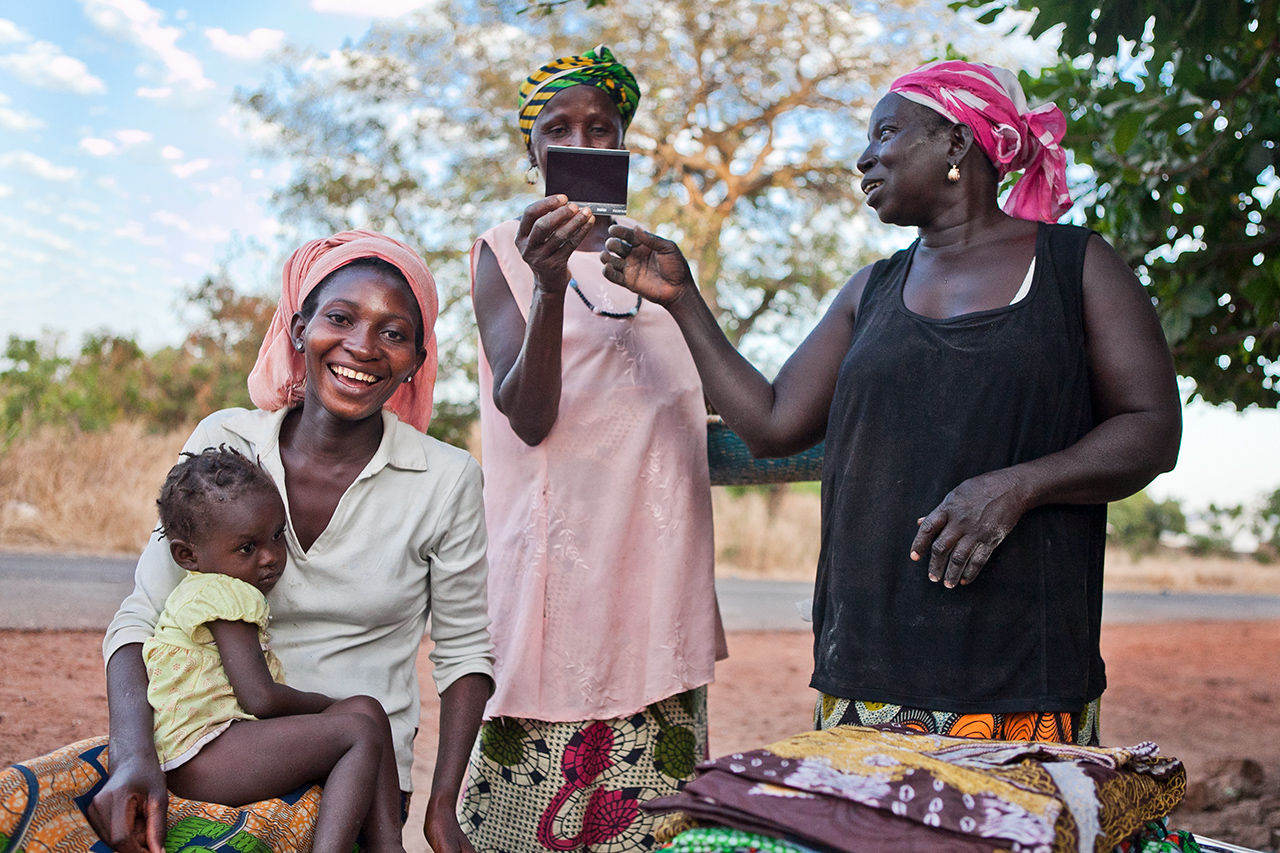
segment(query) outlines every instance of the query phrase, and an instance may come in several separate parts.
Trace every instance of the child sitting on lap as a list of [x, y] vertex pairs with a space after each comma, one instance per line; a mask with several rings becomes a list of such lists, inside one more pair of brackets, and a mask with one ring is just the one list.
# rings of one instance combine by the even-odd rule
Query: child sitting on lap
[[158, 501], [161, 529], [176, 563], [189, 572], [169, 597], [154, 634], [142, 648], [149, 676], [148, 698], [155, 712], [155, 743], [171, 792], [186, 799], [236, 806], [284, 795], [309, 781], [324, 784], [312, 848], [317, 853], [350, 853], [361, 828], [368, 851], [402, 853], [401, 797], [389, 724], [379, 701], [364, 695], [338, 700], [285, 686], [281, 664], [268, 647], [269, 594], [286, 566], [286, 509], [270, 476], [241, 453], [224, 446], [189, 455], [169, 472]]

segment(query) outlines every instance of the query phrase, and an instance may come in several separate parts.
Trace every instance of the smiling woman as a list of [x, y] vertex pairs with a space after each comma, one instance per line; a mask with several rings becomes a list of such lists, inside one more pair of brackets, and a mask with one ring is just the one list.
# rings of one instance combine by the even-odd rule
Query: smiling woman
[[[248, 384], [258, 411], [222, 410], [202, 422], [185, 445], [190, 453], [225, 445], [259, 462], [284, 501], [287, 567], [266, 597], [274, 616], [272, 641], [291, 686], [339, 698], [372, 695], [387, 713], [400, 791], [411, 789], [412, 744], [420, 719], [415, 660], [430, 616], [434, 674], [441, 697], [439, 753], [423, 831], [437, 853], [469, 850], [454, 813], [467, 758], [491, 684], [492, 658], [486, 609], [486, 548], [479, 467], [469, 454], [423, 435], [431, 414], [436, 365], [434, 280], [419, 256], [408, 247], [381, 234], [351, 230], [303, 245], [285, 264], [281, 299]], [[165, 543], [155, 535], [138, 563], [135, 588], [114, 619], [104, 642], [111, 713], [110, 776], [88, 809], [94, 829], [116, 850], [133, 853], [164, 848], [166, 783], [152, 740], [152, 709], [147, 705], [141, 645], [151, 634], [165, 600], [185, 575]]]

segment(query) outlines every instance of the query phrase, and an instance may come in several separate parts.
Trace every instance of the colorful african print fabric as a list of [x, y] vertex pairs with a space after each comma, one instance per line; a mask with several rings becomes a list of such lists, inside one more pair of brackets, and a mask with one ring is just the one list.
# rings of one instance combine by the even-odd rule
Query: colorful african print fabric
[[[77, 742], [41, 757], [15, 765], [0, 773], [0, 853], [111, 853], [87, 822], [86, 808], [107, 780], [107, 736]], [[310, 850], [320, 798], [319, 786], [303, 787], [287, 796], [239, 807], [194, 802], [169, 795], [166, 853], [203, 853], [208, 850], [223, 850], [238, 853], [306, 853]]]
[[529, 75], [519, 88], [519, 124], [526, 146], [530, 145], [532, 129], [538, 115], [549, 101], [557, 92], [575, 85], [590, 85], [604, 90], [614, 102], [621, 116], [624, 130], [628, 127], [638, 107], [640, 92], [635, 77], [629, 69], [617, 61], [607, 46], [601, 45], [582, 54], [554, 59]]
[[647, 804], [645, 809], [661, 813], [680, 812], [701, 824], [715, 824], [847, 853], [956, 852], [1105, 853], [1150, 822], [1166, 816], [1185, 794], [1186, 774], [1181, 762], [1161, 757], [1155, 744], [1106, 749], [1037, 742], [1015, 742], [946, 737], [895, 727], [843, 727], [804, 733], [762, 749], [733, 754], [698, 766], [698, 777], [678, 793]]
[[467, 785], [459, 810], [460, 824], [478, 853], [529, 853], [579, 851], [598, 853], [634, 853], [654, 848], [656, 816], [640, 811], [640, 803], [679, 790], [693, 775], [695, 766], [707, 756], [706, 688], [702, 687], [662, 700], [629, 717], [580, 722], [547, 722], [506, 717], [492, 719], [483, 726], [470, 760]]
[[1090, 702], [1078, 713], [1031, 712], [966, 714], [926, 710], [885, 703], [871, 703], [845, 699], [822, 693], [815, 704], [814, 730], [824, 730], [843, 725], [878, 726], [892, 723], [923, 733], [951, 736], [1013, 741], [1036, 741], [1093, 746], [1099, 745], [1098, 728], [1099, 699]]

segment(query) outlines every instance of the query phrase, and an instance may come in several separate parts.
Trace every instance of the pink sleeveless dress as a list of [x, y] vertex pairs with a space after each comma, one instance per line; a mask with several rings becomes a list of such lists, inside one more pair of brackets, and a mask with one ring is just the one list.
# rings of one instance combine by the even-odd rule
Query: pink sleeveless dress
[[[615, 319], [594, 314], [574, 292], [565, 294], [561, 398], [557, 422], [543, 443], [531, 448], [518, 438], [493, 403], [493, 376], [483, 351], [479, 360], [482, 450], [489, 549], [489, 599], [496, 658], [496, 688], [485, 717], [508, 716], [553, 721], [604, 719], [631, 714], [654, 702], [713, 681], [716, 652], [724, 646], [714, 588], [712, 520], [706, 450], [705, 406], [697, 371], [675, 321], [660, 306], [645, 304], [632, 319]], [[515, 247], [516, 221], [508, 221], [483, 234], [472, 251], [472, 276], [481, 241], [493, 251], [522, 313], [528, 314], [534, 278]], [[596, 252], [576, 252], [568, 267], [589, 301], [601, 309], [623, 313], [635, 305], [636, 296], [604, 279]]]

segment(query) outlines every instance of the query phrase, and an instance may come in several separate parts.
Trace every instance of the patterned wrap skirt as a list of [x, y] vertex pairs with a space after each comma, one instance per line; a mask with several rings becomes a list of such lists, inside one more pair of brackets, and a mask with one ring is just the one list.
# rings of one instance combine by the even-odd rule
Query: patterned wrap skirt
[[706, 687], [701, 687], [660, 701], [629, 717], [579, 722], [550, 722], [504, 717], [492, 719], [483, 726], [470, 759], [467, 784], [459, 809], [460, 824], [478, 853], [531, 853], [581, 851], [596, 853], [628, 853], [653, 849], [657, 816], [640, 811], [641, 802], [678, 791], [693, 777], [695, 765], [707, 757]]
[[[107, 736], [82, 741], [0, 771], [0, 853], [110, 853], [110, 848], [97, 837], [85, 815], [90, 802], [107, 780]], [[166, 853], [204, 853], [209, 850], [235, 851], [239, 853], [306, 853], [310, 852], [321, 790], [319, 786], [307, 785], [288, 795], [238, 808], [191, 801], [169, 795]]]
[[1037, 741], [1092, 746], [1099, 746], [1098, 719], [1100, 699], [1095, 699], [1077, 713], [1034, 712], [965, 714], [912, 708], [893, 704], [865, 702], [841, 698], [822, 693], [815, 705], [814, 729], [822, 731], [840, 725], [874, 726], [889, 723], [899, 724], [926, 733], [951, 736], [1014, 741]]

